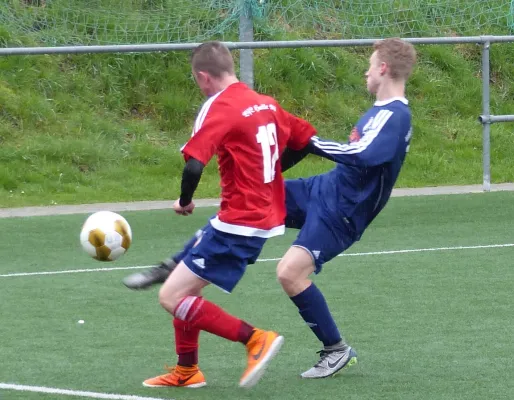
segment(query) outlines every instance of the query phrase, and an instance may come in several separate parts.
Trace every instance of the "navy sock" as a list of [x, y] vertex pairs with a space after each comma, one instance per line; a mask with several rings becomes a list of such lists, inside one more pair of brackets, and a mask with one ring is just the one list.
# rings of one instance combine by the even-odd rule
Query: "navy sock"
[[313, 282], [309, 287], [299, 294], [290, 298], [298, 308], [301, 316], [317, 337], [325, 346], [332, 346], [340, 342], [342, 339], [340, 334], [323, 295]]
[[180, 263], [180, 262], [191, 249], [201, 237], [203, 234], [203, 228], [202, 230], [198, 230], [192, 238], [185, 244], [183, 249], [175, 254], [171, 257], [176, 264]]

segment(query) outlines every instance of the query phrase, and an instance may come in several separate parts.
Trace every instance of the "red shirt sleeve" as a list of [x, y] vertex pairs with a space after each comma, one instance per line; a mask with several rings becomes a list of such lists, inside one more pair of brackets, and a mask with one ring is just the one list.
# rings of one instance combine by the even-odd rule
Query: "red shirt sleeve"
[[222, 142], [231, 129], [231, 120], [222, 102], [214, 102], [206, 107], [204, 106], [200, 112], [195, 123], [195, 128], [192, 136], [188, 142], [181, 149], [186, 161], [191, 157], [196, 159], [206, 165], [214, 155]]
[[288, 141], [287, 146], [293, 150], [300, 150], [304, 148], [309, 142], [311, 137], [317, 133], [315, 128], [307, 121], [293, 115], [284, 110], [287, 119], [290, 127], [291, 133], [290, 137]]

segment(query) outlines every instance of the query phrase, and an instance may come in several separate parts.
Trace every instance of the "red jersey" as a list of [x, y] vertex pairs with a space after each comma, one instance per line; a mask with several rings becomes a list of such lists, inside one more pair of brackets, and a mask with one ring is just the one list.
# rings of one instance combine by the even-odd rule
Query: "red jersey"
[[202, 107], [195, 122], [192, 137], [182, 149], [186, 162], [191, 156], [206, 165], [213, 156], [217, 154], [221, 183], [221, 207], [216, 217], [211, 220], [212, 227], [220, 231], [245, 236], [270, 237], [283, 234], [285, 230], [284, 223], [286, 214], [285, 201], [285, 191], [279, 158], [286, 146], [297, 151], [304, 148], [316, 131], [309, 123], [283, 110], [273, 98], [258, 93], [248, 88], [245, 84], [239, 82], [231, 85], [224, 90], [209, 98]]

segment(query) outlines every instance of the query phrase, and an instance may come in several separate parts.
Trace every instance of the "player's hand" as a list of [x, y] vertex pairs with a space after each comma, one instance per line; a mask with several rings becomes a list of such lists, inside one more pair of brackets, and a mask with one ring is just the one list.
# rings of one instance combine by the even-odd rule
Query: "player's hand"
[[192, 214], [195, 207], [194, 201], [185, 206], [184, 207], [180, 206], [180, 201], [179, 199], [175, 201], [173, 205], [173, 209], [175, 212], [177, 214], [186, 216]]

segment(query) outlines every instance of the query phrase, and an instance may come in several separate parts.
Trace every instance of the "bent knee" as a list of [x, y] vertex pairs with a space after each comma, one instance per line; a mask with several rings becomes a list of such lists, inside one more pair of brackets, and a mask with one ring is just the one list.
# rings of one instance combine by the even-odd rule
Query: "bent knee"
[[179, 304], [181, 299], [178, 298], [172, 294], [167, 293], [167, 291], [162, 287], [159, 292], [159, 302], [163, 308], [167, 310], [169, 313], [173, 314], [174, 311]]
[[283, 289], [289, 297], [293, 297], [304, 291], [308, 287], [310, 286], [311, 282], [308, 277], [313, 269], [313, 267], [307, 266], [303, 268], [299, 268], [290, 264], [283, 263], [277, 267], [277, 278]]
[[277, 266], [277, 272], [276, 270], [278, 280], [282, 286], [287, 286], [293, 283], [300, 278], [299, 275], [291, 263], [287, 262], [289, 261], [281, 260]]
[[313, 260], [309, 253], [302, 248], [292, 247], [277, 265], [277, 279], [288, 294], [295, 293], [310, 284], [309, 275], [315, 271], [315, 265]]

